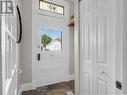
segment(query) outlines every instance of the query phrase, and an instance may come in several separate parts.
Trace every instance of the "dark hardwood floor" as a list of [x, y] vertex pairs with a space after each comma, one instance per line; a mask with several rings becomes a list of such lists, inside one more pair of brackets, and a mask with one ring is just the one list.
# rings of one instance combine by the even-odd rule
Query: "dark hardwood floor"
[[67, 93], [65, 92], [72, 91], [74, 94], [74, 81], [71, 81], [67, 82], [63, 82], [51, 85], [47, 86], [39, 87], [36, 89], [35, 89], [28, 91], [23, 92], [22, 95], [67, 95]]

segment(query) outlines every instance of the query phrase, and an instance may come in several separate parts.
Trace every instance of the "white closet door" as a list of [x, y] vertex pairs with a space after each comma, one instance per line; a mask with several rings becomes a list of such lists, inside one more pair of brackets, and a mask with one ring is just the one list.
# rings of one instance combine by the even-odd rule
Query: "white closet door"
[[114, 95], [115, 91], [115, 15], [114, 17], [115, 11], [115, 0], [82, 0], [80, 4], [80, 23], [81, 27], [80, 29], [81, 33], [80, 38], [81, 36], [81, 68], [80, 72], [81, 76], [81, 95]]
[[93, 14], [93, 30], [95, 37], [93, 40], [93, 48], [94, 54], [93, 58], [94, 64], [94, 93], [98, 95], [114, 95], [115, 93], [115, 2], [117, 1], [113, 0], [96, 0], [98, 1], [93, 1], [94, 5], [93, 6], [94, 9]]
[[93, 54], [93, 47], [92, 49], [93, 41], [92, 43], [93, 39], [92, 23], [92, 2], [93, 4], [92, 0], [82, 0], [80, 3], [80, 51], [81, 57], [80, 61], [81, 59], [80, 71], [81, 81], [80, 79], [81, 83], [80, 81], [81, 85], [81, 95], [94, 95], [92, 94], [93, 90], [93, 77], [94, 79], [93, 72], [93, 63], [94, 65], [92, 56]]

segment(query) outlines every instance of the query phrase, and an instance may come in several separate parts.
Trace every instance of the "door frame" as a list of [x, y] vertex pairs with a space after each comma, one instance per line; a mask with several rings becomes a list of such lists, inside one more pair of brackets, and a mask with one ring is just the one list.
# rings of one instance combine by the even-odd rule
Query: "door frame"
[[[0, 63], [2, 63], [2, 15], [0, 18], [0, 32], [1, 30], [0, 35]], [[2, 64], [0, 64], [0, 95], [2, 95]]]
[[0, 41], [1, 39], [0, 46], [0, 62], [1, 60], [0, 68], [1, 72], [0, 70], [0, 84], [1, 88], [0, 89], [0, 93], [1, 95], [5, 95], [5, 88], [4, 90], [5, 82], [4, 84], [5, 78], [5, 64], [4, 66], [5, 62], [5, 41], [4, 43], [5, 37], [5, 33], [3, 25], [4, 23], [2, 22], [5, 22], [5, 16], [1, 15], [0, 20], [0, 32], [1, 30], [0, 37]]
[[74, 63], [75, 71], [74, 69], [75, 77], [75, 95], [80, 95], [80, 41], [79, 34], [80, 36], [79, 25], [79, 12], [80, 14], [79, 9], [79, 1], [81, 0], [74, 0], [74, 7], [75, 21], [74, 36]]
[[127, 36], [126, 38], [127, 34], [127, 25], [126, 27], [127, 23], [127, 0], [121, 0], [122, 4], [122, 11], [123, 9], [122, 14], [122, 27], [123, 25], [122, 30], [122, 76], [123, 86], [123, 90], [122, 94], [126, 95], [127, 93], [127, 68], [126, 70], [127, 66], [127, 63], [126, 65], [127, 61], [127, 42], [126, 44]]

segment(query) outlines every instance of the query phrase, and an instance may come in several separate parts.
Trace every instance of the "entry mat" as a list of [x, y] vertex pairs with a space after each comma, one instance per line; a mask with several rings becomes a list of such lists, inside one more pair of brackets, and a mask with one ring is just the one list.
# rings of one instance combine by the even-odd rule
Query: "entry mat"
[[29, 91], [25, 91], [21, 94], [24, 95], [74, 95], [74, 80], [71, 81], [58, 83], [51, 85], [40, 87], [37, 88]]

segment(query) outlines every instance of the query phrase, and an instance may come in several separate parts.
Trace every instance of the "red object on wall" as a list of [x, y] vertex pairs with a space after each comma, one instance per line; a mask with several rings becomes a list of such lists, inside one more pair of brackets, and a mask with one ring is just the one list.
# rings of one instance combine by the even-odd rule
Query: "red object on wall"
[[74, 27], [74, 22], [72, 22], [67, 25], [70, 27]]

